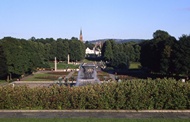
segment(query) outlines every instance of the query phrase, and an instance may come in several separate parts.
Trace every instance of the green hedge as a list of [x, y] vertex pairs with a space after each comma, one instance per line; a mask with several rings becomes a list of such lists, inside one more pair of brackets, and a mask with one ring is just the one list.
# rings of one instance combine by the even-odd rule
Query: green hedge
[[190, 83], [183, 83], [179, 81], [172, 79], [159, 79], [153, 80], [149, 79], [147, 80], [129, 80], [124, 82], [118, 83], [107, 83], [99, 85], [92, 85], [80, 87], [73, 87], [57, 86], [38, 88], [30, 88], [26, 86], [18, 86], [14, 87], [8, 86], [0, 88], [0, 109], [129, 109], [127, 110], [133, 109], [137, 110], [144, 109], [190, 109]]

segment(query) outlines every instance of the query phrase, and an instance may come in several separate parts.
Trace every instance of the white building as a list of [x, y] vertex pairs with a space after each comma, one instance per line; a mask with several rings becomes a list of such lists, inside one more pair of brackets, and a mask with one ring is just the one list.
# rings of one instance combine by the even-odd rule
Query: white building
[[94, 47], [91, 51], [91, 49], [87, 47], [85, 51], [86, 56], [89, 55], [94, 55], [101, 56], [101, 51], [99, 50], [95, 50], [95, 49]]

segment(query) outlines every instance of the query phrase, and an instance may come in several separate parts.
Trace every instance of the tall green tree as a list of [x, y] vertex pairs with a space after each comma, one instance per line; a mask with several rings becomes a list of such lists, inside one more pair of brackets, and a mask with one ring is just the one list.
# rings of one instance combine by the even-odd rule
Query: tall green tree
[[116, 53], [115, 54], [115, 55], [112, 61], [111, 62], [111, 66], [112, 66], [117, 69], [117, 68], [122, 69], [128, 69], [129, 67], [129, 63], [128, 56], [123, 52], [118, 52]]
[[0, 43], [0, 78], [5, 78], [5, 77], [8, 73], [7, 65], [6, 62], [7, 62], [5, 57], [3, 48], [1, 44], [1, 41]]
[[62, 41], [56, 41], [57, 45], [57, 52], [56, 56], [57, 54], [57, 59], [60, 60], [64, 60], [64, 56], [63, 58], [64, 54], [63, 56], [64, 52], [64, 45]]
[[173, 46], [176, 42], [176, 39], [168, 34], [168, 33], [164, 31], [158, 30], [153, 35], [153, 39], [149, 41], [144, 41], [146, 42], [141, 43], [141, 57], [140, 62], [141, 60], [141, 64], [143, 67], [147, 67], [150, 70], [154, 72], [156, 72], [164, 74], [170, 74], [172, 69], [172, 64], [171, 66], [172, 59], [171, 55], [173, 47]]
[[135, 51], [133, 45], [134, 44], [128, 43], [124, 43], [123, 45], [125, 54], [129, 57], [129, 60], [134, 62], [135, 60]]
[[63, 54], [63, 60], [67, 60], [67, 57], [69, 53], [69, 44], [68, 40], [64, 40], [63, 43], [63, 51], [62, 56]]
[[95, 45], [94, 44], [89, 42], [90, 41], [86, 41], [85, 44], [85, 48], [87, 48], [87, 47], [92, 50], [93, 49]]
[[176, 74], [182, 74], [187, 76], [187, 78], [190, 74], [190, 62], [189, 64], [190, 58], [190, 35], [181, 35], [183, 36], [179, 38], [179, 42], [175, 45], [175, 47], [172, 52], [173, 52], [173, 59], [174, 65], [172, 66], [176, 67], [174, 69]]
[[85, 58], [85, 47], [84, 43], [83, 43], [76, 38], [73, 37], [69, 42], [69, 50], [70, 60], [73, 61], [79, 61]]
[[105, 61], [111, 61], [113, 58], [113, 52], [111, 42], [109, 40], [107, 41], [103, 44], [102, 53], [104, 60]]
[[134, 59], [135, 62], [139, 62], [140, 58], [140, 54], [141, 48], [139, 45], [140, 44], [136, 44], [132, 47], [134, 47], [134, 56], [135, 54]]
[[169, 33], [165, 31], [161, 30], [157, 30], [157, 31], [153, 33], [153, 38], [157, 40], [164, 40], [170, 37]]
[[49, 44], [51, 45], [50, 50], [50, 60], [52, 60], [53, 62], [54, 58], [58, 56], [57, 53], [57, 45], [56, 41], [53, 41]]

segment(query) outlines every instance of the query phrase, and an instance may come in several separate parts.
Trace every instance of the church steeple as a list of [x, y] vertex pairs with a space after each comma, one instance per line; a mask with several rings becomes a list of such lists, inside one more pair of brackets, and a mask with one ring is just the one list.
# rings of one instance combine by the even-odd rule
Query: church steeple
[[82, 30], [82, 29], [80, 29], [80, 41], [84, 42], [83, 41]]

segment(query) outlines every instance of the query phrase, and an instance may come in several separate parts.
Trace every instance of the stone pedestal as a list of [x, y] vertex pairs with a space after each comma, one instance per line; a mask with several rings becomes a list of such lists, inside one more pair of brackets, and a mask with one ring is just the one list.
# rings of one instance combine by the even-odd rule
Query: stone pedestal
[[70, 57], [68, 53], [68, 64], [70, 64]]

